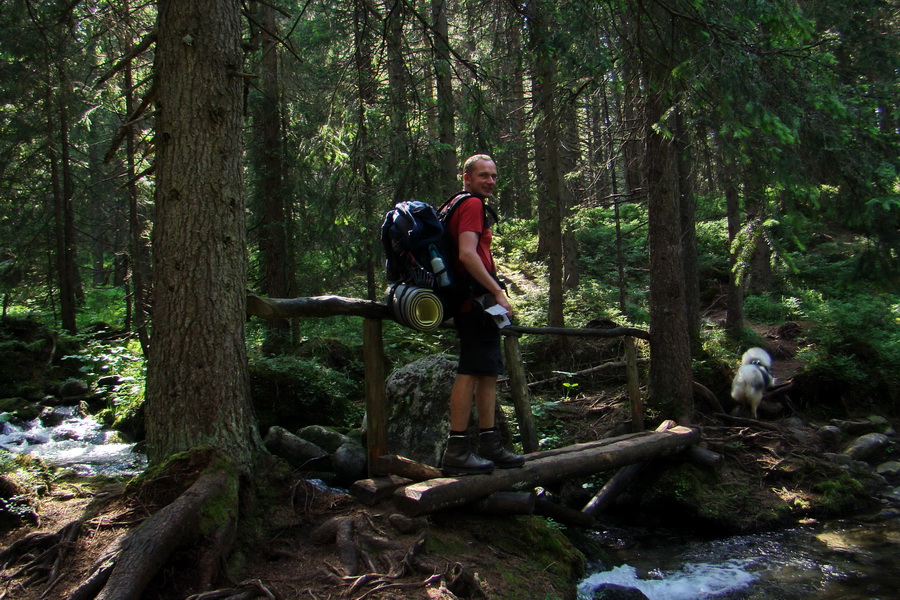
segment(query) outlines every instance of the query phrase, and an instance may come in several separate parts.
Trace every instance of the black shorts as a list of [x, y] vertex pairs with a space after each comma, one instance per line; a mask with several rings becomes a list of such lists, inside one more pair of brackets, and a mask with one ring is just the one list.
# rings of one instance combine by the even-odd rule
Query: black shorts
[[500, 332], [492, 318], [479, 307], [475, 307], [472, 311], [461, 313], [454, 318], [454, 323], [460, 339], [460, 354], [457, 372], [461, 374], [481, 376], [496, 376], [504, 373]]

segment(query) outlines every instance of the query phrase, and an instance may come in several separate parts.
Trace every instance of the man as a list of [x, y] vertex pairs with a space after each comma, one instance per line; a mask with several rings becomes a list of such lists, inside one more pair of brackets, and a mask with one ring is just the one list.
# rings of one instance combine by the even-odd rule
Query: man
[[[464, 191], [474, 195], [460, 202], [449, 219], [448, 228], [457, 245], [453, 263], [457, 277], [470, 276], [473, 281], [474, 299], [467, 301], [459, 315], [453, 319], [460, 338], [460, 356], [457, 377], [451, 390], [450, 405], [450, 434], [441, 467], [445, 474], [488, 473], [495, 467], [504, 468], [521, 467], [524, 463], [524, 457], [514, 454], [503, 447], [500, 433], [495, 424], [496, 387], [497, 377], [504, 371], [499, 329], [484, 309], [498, 304], [512, 317], [512, 308], [496, 275], [496, 269], [491, 252], [492, 234], [486, 219], [485, 200], [493, 194], [497, 179], [497, 168], [489, 156], [481, 154], [467, 158], [462, 174]], [[478, 454], [470, 451], [466, 434], [473, 401], [477, 409], [479, 428]]]

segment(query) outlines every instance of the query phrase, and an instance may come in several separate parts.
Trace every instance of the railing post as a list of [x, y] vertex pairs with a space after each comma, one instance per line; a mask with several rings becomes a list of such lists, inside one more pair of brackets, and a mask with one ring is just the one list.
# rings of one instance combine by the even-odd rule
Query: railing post
[[530, 453], [538, 450], [538, 444], [536, 430], [534, 423], [530, 400], [518, 338], [518, 334], [510, 332], [504, 336], [504, 345], [506, 365], [510, 384], [511, 395], [519, 427], [522, 446], [525, 453]]
[[370, 477], [381, 474], [376, 472], [377, 459], [381, 456], [389, 454], [387, 440], [387, 405], [385, 387], [383, 335], [383, 323], [381, 319], [371, 318], [365, 318], [363, 336], [365, 377], [366, 418], [367, 422], [366, 432], [367, 442], [368, 471]]
[[634, 338], [630, 336], [624, 336], [623, 340], [624, 342], [628, 388], [629, 396], [631, 405], [632, 423], [631, 432], [639, 432], [644, 430], [643, 415], [643, 401], [641, 396]]

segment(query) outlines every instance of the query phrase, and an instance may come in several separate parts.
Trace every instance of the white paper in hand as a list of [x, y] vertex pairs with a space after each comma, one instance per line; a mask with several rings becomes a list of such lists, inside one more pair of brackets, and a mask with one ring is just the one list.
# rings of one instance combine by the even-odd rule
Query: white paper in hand
[[498, 328], [501, 329], [511, 324], [508, 316], [508, 311], [498, 304], [485, 309], [489, 315], [491, 315]]

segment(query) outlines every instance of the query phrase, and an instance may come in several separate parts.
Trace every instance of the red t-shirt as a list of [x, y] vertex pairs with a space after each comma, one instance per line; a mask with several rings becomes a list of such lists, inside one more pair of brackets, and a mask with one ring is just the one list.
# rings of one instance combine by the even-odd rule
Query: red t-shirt
[[[482, 199], [475, 197], [471, 197], [462, 201], [455, 209], [449, 220], [449, 228], [454, 240], [458, 240], [459, 236], [462, 232], [471, 231], [479, 233], [479, 243], [477, 247], [477, 254], [489, 273], [496, 274], [496, 268], [491, 253], [492, 234], [490, 228], [485, 226], [485, 212]], [[453, 257], [453, 268], [456, 273], [466, 273], [459, 259], [458, 250]]]

